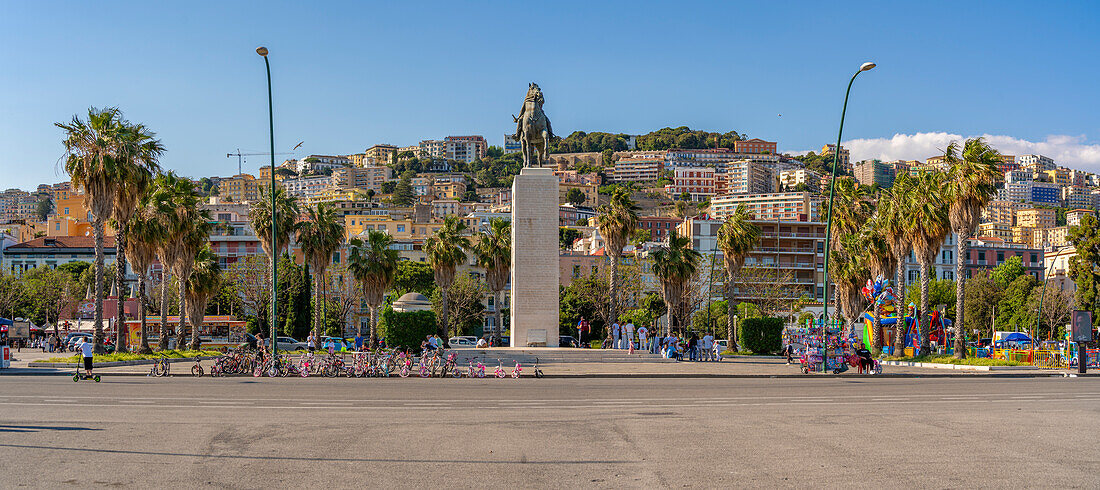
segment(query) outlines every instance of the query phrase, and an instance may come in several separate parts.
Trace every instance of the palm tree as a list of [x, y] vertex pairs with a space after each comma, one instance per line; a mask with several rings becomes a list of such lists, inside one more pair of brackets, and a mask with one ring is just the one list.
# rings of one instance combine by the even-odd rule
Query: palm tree
[[747, 209], [744, 204], [739, 204], [735, 212], [728, 216], [718, 231], [718, 246], [722, 251], [727, 277], [725, 286], [726, 298], [728, 304], [727, 321], [727, 337], [730, 343], [730, 348], [736, 351], [736, 342], [734, 322], [736, 307], [733, 294], [734, 278], [744, 264], [745, 259], [748, 255], [758, 244], [761, 236], [760, 229], [756, 224], [752, 223], [753, 216]]
[[111, 217], [117, 185], [116, 181], [118, 165], [118, 139], [125, 124], [120, 111], [116, 108], [97, 109], [93, 107], [88, 110], [87, 122], [74, 115], [70, 123], [54, 123], [65, 132], [64, 146], [65, 169], [74, 188], [82, 190], [93, 214], [93, 234], [95, 254], [94, 267], [95, 281], [94, 304], [94, 340], [96, 353], [104, 353], [103, 309], [104, 287], [104, 232], [106, 220]]
[[321, 314], [324, 310], [324, 275], [327, 268], [332, 261], [332, 256], [340, 247], [344, 240], [345, 234], [343, 223], [336, 213], [335, 208], [324, 203], [320, 203], [314, 208], [308, 209], [308, 220], [301, 223], [297, 236], [298, 243], [301, 247], [305, 260], [313, 272], [315, 299], [314, 297], [313, 334], [316, 338], [320, 338], [321, 332]]
[[469, 239], [461, 234], [466, 231], [466, 224], [453, 215], [449, 215], [444, 220], [443, 226], [432, 236], [425, 240], [423, 249], [433, 270], [436, 285], [440, 288], [441, 296], [441, 317], [437, 328], [445, 347], [449, 347], [447, 318], [448, 304], [448, 293], [453, 282], [457, 266], [466, 261], [467, 257], [465, 250], [470, 248]]
[[277, 213], [276, 228], [278, 247], [273, 247], [271, 231], [271, 198], [267, 190], [261, 188], [259, 200], [253, 202], [248, 215], [250, 223], [265, 253], [270, 260], [288, 247], [290, 238], [298, 228], [298, 217], [300, 213], [296, 198], [287, 194], [281, 187], [277, 187], [274, 192], [275, 208]]
[[964, 315], [965, 260], [971, 231], [978, 225], [981, 209], [992, 200], [996, 192], [995, 183], [1001, 156], [980, 137], [965, 141], [962, 152], [962, 159], [958, 158], [958, 146], [953, 140], [945, 152], [945, 160], [951, 164], [946, 191], [949, 204], [948, 213], [951, 229], [957, 234], [956, 267], [956, 309], [954, 354], [957, 359], [965, 358]]
[[[834, 186], [834, 197], [831, 213], [835, 235], [839, 239], [832, 240], [829, 244], [830, 252], [836, 252], [842, 254], [849, 253], [845, 246], [845, 238], [854, 235], [864, 225], [871, 215], [872, 209], [869, 199], [868, 187], [860, 185], [851, 178], [836, 179]], [[836, 284], [841, 278], [831, 266], [828, 272], [831, 277], [826, 279]], [[842, 301], [841, 295], [842, 291], [834, 286], [834, 305]], [[834, 257], [838, 254], [831, 254], [830, 258]]]
[[[904, 272], [906, 260], [912, 248], [912, 238], [906, 226], [911, 209], [908, 203], [916, 192], [914, 179], [910, 178], [908, 173], [901, 173], [896, 178], [889, 192], [880, 199], [878, 208], [882, 218], [879, 224], [891, 253], [894, 257], [896, 270], [894, 287], [897, 298], [904, 298], [905, 282]], [[901, 357], [904, 347], [904, 340], [905, 330], [904, 323], [899, 318], [899, 323], [895, 325], [895, 335], [893, 341], [893, 354]]]
[[116, 349], [120, 352], [127, 351], [125, 328], [125, 277], [130, 219], [137, 210], [137, 204], [147, 192], [153, 180], [154, 174], [159, 171], [158, 159], [164, 151], [164, 147], [159, 140], [155, 139], [155, 134], [142, 125], [125, 125], [119, 139], [120, 143], [116, 180], [117, 189], [114, 195], [113, 210], [116, 227], [116, 284], [119, 291], [117, 309], [117, 327]]
[[617, 321], [618, 315], [618, 263], [622, 256], [622, 252], [637, 227], [638, 222], [637, 207], [628, 190], [621, 188], [616, 188], [611, 194], [609, 203], [599, 207], [599, 213], [596, 217], [596, 223], [598, 230], [605, 240], [605, 252], [610, 258], [610, 267], [609, 282], [611, 292], [608, 318], [613, 322]]
[[851, 328], [864, 312], [861, 288], [869, 272], [866, 262], [866, 254], [861, 250], [862, 245], [860, 235], [845, 235], [838, 241], [842, 242], [842, 249], [831, 251], [831, 268], [830, 272], [834, 274], [834, 285], [837, 301], [837, 309], [848, 323]]
[[911, 237], [913, 250], [920, 264], [921, 302], [916, 323], [921, 346], [919, 355], [924, 356], [929, 354], [928, 335], [928, 326], [923, 323], [928, 315], [928, 287], [932, 273], [931, 268], [944, 240], [951, 230], [942, 189], [944, 185], [944, 173], [924, 172], [917, 176], [915, 190], [908, 203], [910, 211], [905, 223]]
[[369, 348], [373, 349], [377, 343], [377, 314], [385, 293], [392, 285], [400, 258], [399, 253], [391, 247], [394, 239], [384, 231], [368, 231], [366, 242], [357, 237], [349, 240], [349, 268], [352, 274], [362, 285], [364, 300], [370, 309]]
[[186, 300], [187, 312], [192, 328], [192, 334], [189, 349], [198, 350], [200, 346], [199, 335], [208, 302], [220, 289], [221, 275], [217, 257], [207, 244], [194, 255], [192, 270], [186, 282]]
[[511, 257], [511, 233], [510, 222], [499, 218], [493, 218], [489, 224], [489, 229], [484, 233], [480, 234], [478, 242], [474, 244], [473, 250], [479, 266], [483, 267], [486, 272], [486, 282], [493, 295], [495, 308], [494, 313], [495, 319], [492, 337], [495, 346], [500, 344], [502, 330], [502, 291], [506, 288], [510, 277]]
[[126, 253], [130, 260], [132, 268], [137, 276], [138, 304], [141, 323], [139, 353], [147, 353], [152, 352], [148, 345], [145, 289], [148, 271], [156, 257], [158, 248], [164, 242], [166, 235], [164, 230], [146, 201], [143, 204], [131, 218], [129, 224], [128, 239], [126, 243]]
[[[880, 276], [887, 277], [893, 274], [896, 268], [897, 260], [891, 250], [885, 236], [885, 215], [881, 211], [872, 217], [860, 232], [857, 248], [861, 252], [862, 258], [872, 279], [876, 279]], [[879, 355], [883, 342], [881, 335], [881, 305], [876, 301], [872, 301], [874, 319], [871, 342], [873, 353]], [[880, 198], [880, 204], [884, 201]]]
[[653, 251], [651, 255], [653, 262], [652, 271], [662, 286], [662, 293], [668, 308], [669, 320], [668, 329], [670, 333], [673, 324], [679, 326], [683, 325], [683, 317], [682, 306], [685, 288], [697, 272], [701, 254], [692, 248], [692, 242], [690, 237], [680, 237], [675, 230], [671, 230], [666, 245]]
[[[177, 348], [181, 348], [186, 339], [186, 314], [185, 296], [187, 282], [194, 264], [194, 258], [203, 245], [207, 243], [212, 226], [208, 212], [199, 209], [200, 198], [190, 180], [168, 172], [158, 176], [151, 198], [156, 217], [164, 228], [164, 234], [168, 238], [159, 244], [158, 253], [162, 266], [166, 267], [177, 279], [178, 289], [179, 319], [176, 332]], [[162, 332], [160, 342], [162, 349], [167, 348], [167, 333], [164, 329], [165, 321], [162, 315]], [[166, 292], [167, 282], [162, 281], [162, 290]]]

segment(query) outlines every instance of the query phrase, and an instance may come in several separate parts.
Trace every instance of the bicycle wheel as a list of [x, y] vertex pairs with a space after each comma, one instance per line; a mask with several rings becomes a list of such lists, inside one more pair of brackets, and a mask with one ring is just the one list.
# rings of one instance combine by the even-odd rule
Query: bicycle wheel
[[409, 367], [406, 365], [402, 365], [399, 372], [400, 377], [405, 378], [409, 376], [410, 372]]
[[197, 365], [193, 366], [191, 371], [193, 376], [197, 377], [201, 377], [204, 375], [204, 371], [202, 367], [200, 365]]

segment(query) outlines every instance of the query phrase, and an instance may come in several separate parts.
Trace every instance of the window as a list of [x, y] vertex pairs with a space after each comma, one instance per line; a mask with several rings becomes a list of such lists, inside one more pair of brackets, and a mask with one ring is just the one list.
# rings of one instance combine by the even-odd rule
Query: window
[[945, 270], [944, 272], [943, 270], [943, 275], [942, 279], [949, 280], [954, 280], [954, 272], [949, 270]]
[[1030, 263], [1034, 264], [1038, 262], [1037, 254], [1035, 253], [1031, 253], [1030, 256]]
[[984, 261], [985, 259], [985, 251], [979, 251], [978, 254], [978, 260], [980, 261]]
[[941, 254], [941, 262], [944, 264], [953, 264], [953, 251], [949, 250], [943, 250]]

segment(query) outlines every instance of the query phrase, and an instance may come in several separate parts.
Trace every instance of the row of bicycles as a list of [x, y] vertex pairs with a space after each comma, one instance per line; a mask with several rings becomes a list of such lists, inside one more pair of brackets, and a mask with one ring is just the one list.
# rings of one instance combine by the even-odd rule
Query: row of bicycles
[[[476, 358], [469, 359], [465, 365], [460, 365], [454, 352], [446, 353], [442, 350], [429, 350], [417, 356], [406, 350], [394, 349], [371, 352], [358, 352], [348, 356], [333, 354], [282, 354], [272, 357], [265, 351], [251, 351], [233, 350], [214, 360], [208, 374], [201, 361], [197, 358], [191, 370], [193, 376], [200, 377], [207, 374], [214, 377], [230, 375], [244, 375], [276, 377], [304, 377], [315, 376], [332, 377], [345, 376], [351, 378], [399, 376], [403, 378], [413, 376], [425, 378], [439, 377], [466, 378], [506, 377], [519, 378], [524, 369], [519, 361], [508, 367], [498, 358], [495, 368], [486, 365]], [[543, 378], [537, 357], [531, 369], [535, 378]], [[157, 362], [153, 369], [154, 374], [160, 372]], [[168, 376], [167, 361], [162, 374]]]

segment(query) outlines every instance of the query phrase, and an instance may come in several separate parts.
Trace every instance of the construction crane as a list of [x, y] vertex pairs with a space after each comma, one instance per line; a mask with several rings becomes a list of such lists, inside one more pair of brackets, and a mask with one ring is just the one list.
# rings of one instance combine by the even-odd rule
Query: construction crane
[[[251, 156], [266, 156], [272, 154], [268, 152], [248, 153], [242, 153], [239, 148], [238, 148], [236, 153], [227, 153], [227, 158], [238, 157], [238, 175], [243, 174], [243, 163], [244, 157]], [[283, 152], [279, 153], [275, 153], [275, 155], [287, 155], [294, 154], [291, 152]], [[301, 142], [294, 148], [296, 149], [301, 146]]]

